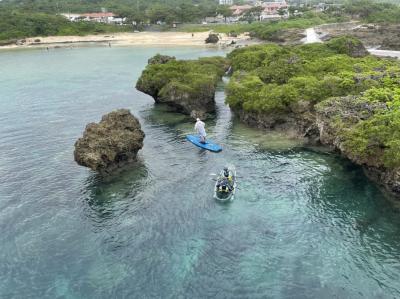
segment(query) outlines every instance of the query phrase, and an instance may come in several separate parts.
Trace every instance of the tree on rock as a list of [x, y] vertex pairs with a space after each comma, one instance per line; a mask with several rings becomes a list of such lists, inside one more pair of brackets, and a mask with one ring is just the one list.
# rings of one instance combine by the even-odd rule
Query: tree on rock
[[[149, 63], [146, 68], [142, 73], [136, 84], [137, 89], [153, 97], [156, 103], [163, 103], [168, 105], [177, 111], [189, 115], [204, 115], [215, 111], [215, 93], [217, 85], [229, 66], [228, 62], [225, 58], [219, 57], [204, 57], [197, 60], [179, 60], [171, 59], [164, 63]], [[160, 56], [150, 58], [149, 62], [158, 61]]]
[[135, 160], [137, 153], [143, 146], [143, 142], [145, 135], [137, 118], [132, 115], [128, 109], [120, 109], [104, 115], [99, 123], [89, 123], [86, 127], [82, 137], [77, 140], [75, 144], [74, 158], [78, 164], [92, 169], [101, 173], [107, 173], [126, 164]]

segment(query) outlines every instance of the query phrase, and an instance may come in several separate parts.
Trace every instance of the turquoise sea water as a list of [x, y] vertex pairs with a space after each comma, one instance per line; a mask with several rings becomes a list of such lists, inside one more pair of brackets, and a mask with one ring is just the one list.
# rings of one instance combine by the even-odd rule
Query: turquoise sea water
[[[367, 179], [359, 168], [332, 153], [307, 148], [282, 136], [248, 128], [235, 120], [224, 103], [223, 83], [217, 94], [218, 110], [215, 118], [207, 122], [208, 134], [224, 146], [224, 151], [218, 154], [202, 151], [185, 141], [185, 135], [192, 132], [193, 121], [183, 116], [168, 112], [165, 107], [155, 106], [152, 99], [134, 89], [134, 84], [149, 57], [158, 52], [185, 58], [222, 54], [218, 51], [198, 48], [93, 48], [0, 52], [0, 298], [400, 298], [400, 211]], [[82, 133], [87, 123], [100, 120], [102, 115], [116, 108], [128, 108], [139, 117], [146, 135], [145, 144], [134, 167], [107, 180], [73, 162], [73, 144]], [[239, 177], [239, 188], [232, 204], [221, 204], [212, 199], [214, 182], [211, 178], [226, 164], [235, 164]]]

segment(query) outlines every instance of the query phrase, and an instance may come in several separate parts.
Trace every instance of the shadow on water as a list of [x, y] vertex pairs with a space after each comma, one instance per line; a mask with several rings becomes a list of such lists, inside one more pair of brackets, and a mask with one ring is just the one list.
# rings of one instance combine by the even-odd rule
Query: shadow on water
[[[171, 108], [164, 104], [154, 104], [154, 106], [141, 112], [143, 117], [147, 124], [154, 128], [159, 128], [167, 132], [175, 132], [178, 136], [183, 132], [193, 132], [193, 128], [195, 121], [191, 116], [176, 112], [175, 110]], [[215, 127], [217, 120], [217, 114], [208, 114], [207, 120], [205, 120], [207, 127], [211, 128]]]
[[[84, 189], [81, 192], [87, 205], [85, 212], [86, 216], [97, 223], [103, 222], [113, 218], [124, 212], [123, 206], [131, 206], [133, 201], [137, 201], [145, 198], [143, 192], [151, 182], [152, 178], [145, 164], [140, 160], [133, 163], [128, 167], [122, 171], [118, 173], [105, 176], [96, 173], [92, 173], [86, 180]], [[140, 203], [136, 203], [132, 206], [136, 206]]]
[[[165, 104], [154, 104], [153, 106], [141, 111], [142, 116], [147, 124], [153, 129], [160, 129], [164, 132], [172, 134], [178, 139], [189, 133], [194, 133], [194, 125], [195, 121], [191, 116], [176, 112], [174, 109]], [[227, 129], [229, 131], [231, 123], [231, 113], [229, 108], [224, 103], [225, 96], [224, 93], [224, 83], [222, 82], [217, 86], [216, 97], [216, 112], [207, 114], [207, 118], [205, 120], [207, 132], [210, 137], [218, 136], [218, 139], [222, 139], [226, 137], [227, 133]]]

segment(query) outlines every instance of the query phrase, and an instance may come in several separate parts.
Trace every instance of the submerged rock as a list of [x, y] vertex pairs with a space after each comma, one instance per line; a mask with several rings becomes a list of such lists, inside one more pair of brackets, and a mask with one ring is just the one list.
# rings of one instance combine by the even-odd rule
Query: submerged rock
[[80, 165], [91, 168], [93, 170], [101, 172], [109, 172], [126, 164], [135, 160], [137, 153], [143, 146], [143, 142], [145, 135], [138, 120], [126, 109], [119, 109], [103, 116], [100, 123], [89, 123], [86, 127], [82, 137], [76, 141], [74, 155], [75, 161]]

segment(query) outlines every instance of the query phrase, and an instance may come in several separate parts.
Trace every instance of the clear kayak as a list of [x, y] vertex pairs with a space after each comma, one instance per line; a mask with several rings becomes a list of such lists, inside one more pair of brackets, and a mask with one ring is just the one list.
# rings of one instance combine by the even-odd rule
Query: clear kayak
[[224, 202], [233, 200], [236, 190], [237, 186], [236, 181], [236, 171], [234, 168], [230, 168], [229, 170], [228, 168], [229, 173], [228, 177], [225, 176], [224, 171], [225, 170], [222, 170], [218, 177], [215, 185], [214, 194], [214, 198], [219, 201], [223, 201]]

